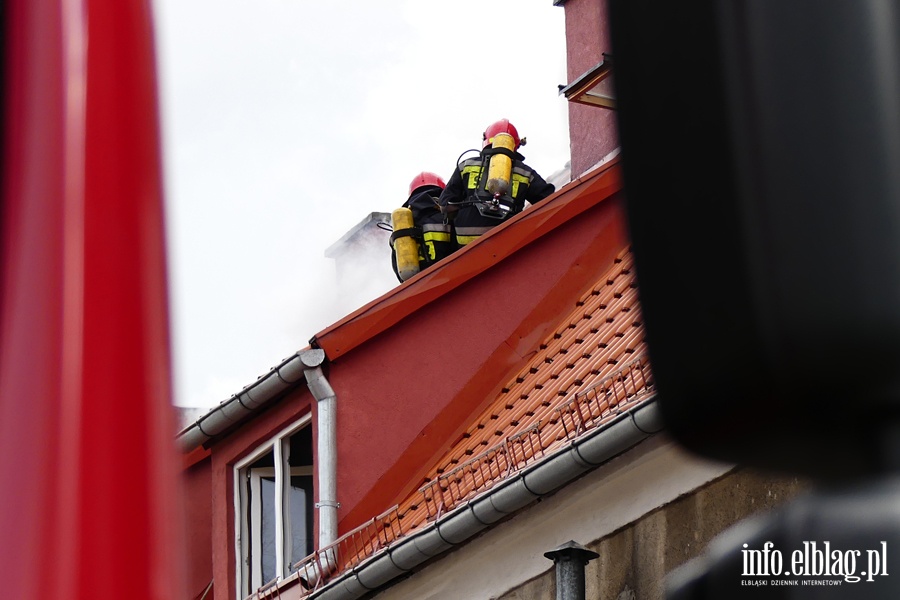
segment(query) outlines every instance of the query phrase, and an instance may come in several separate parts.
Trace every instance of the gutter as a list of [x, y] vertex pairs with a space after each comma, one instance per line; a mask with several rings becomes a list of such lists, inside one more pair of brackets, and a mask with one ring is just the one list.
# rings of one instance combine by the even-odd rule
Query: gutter
[[515, 476], [494, 487], [424, 528], [402, 539], [308, 596], [309, 600], [357, 600], [448, 550], [467, 541], [486, 528], [530, 504], [535, 500], [556, 490], [664, 429], [655, 395], [601, 428], [583, 436], [551, 456], [522, 470]]
[[325, 360], [324, 350], [306, 348], [289, 357], [265, 375], [203, 416], [194, 423], [177, 434], [176, 439], [180, 449], [186, 452], [204, 444], [246, 419], [283, 393], [299, 384], [304, 378], [306, 369], [317, 369]]

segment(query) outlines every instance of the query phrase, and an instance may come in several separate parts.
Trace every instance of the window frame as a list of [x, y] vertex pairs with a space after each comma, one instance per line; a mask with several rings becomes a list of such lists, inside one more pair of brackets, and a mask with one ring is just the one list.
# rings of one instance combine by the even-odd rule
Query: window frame
[[[286, 552], [291, 552], [286, 548], [285, 523], [290, 527], [290, 515], [285, 516], [284, 509], [290, 485], [285, 486], [285, 472], [289, 481], [292, 475], [314, 475], [314, 465], [292, 466], [288, 464], [290, 437], [305, 427], [311, 426], [311, 414], [307, 414], [262, 443], [233, 465], [234, 539], [236, 589], [238, 590], [238, 598], [245, 598], [268, 582], [262, 581], [261, 552], [249, 554], [250, 548], [262, 546], [259, 540], [261, 533], [261, 513], [251, 506], [252, 512], [245, 518], [248, 507], [248, 495], [243, 473], [247, 474], [253, 485], [253, 477], [260, 478], [266, 470], [275, 476], [275, 494], [276, 578], [281, 580], [289, 576], [291, 571], [284, 569]], [[272, 453], [275, 466], [251, 468], [251, 465], [268, 453]], [[304, 557], [291, 557], [292, 563]], [[247, 558], [248, 553], [252, 558], [252, 566]], [[313, 490], [317, 486], [313, 477]]]

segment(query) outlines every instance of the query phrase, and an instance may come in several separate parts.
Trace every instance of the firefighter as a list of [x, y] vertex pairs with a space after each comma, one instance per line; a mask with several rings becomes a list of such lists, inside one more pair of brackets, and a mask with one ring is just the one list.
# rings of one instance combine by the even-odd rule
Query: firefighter
[[[403, 216], [413, 222], [400, 227], [394, 224], [394, 233], [391, 238], [392, 256], [392, 265], [395, 273], [401, 282], [450, 255], [457, 247], [453, 239], [451, 226], [440, 210], [438, 199], [445, 186], [444, 180], [433, 172], [421, 172], [410, 181], [408, 197], [402, 208], [409, 209], [410, 213]], [[398, 255], [402, 256], [401, 246], [409, 239], [415, 240], [416, 246], [412, 262], [402, 257], [398, 266]], [[416, 257], [419, 265], [414, 265]]]
[[439, 199], [442, 212], [452, 220], [457, 244], [461, 247], [473, 241], [491, 229], [524, 209], [526, 201], [533, 205], [556, 191], [554, 186], [543, 179], [538, 173], [523, 162], [524, 158], [518, 151], [519, 147], [525, 144], [525, 138], [520, 139], [516, 128], [506, 119], [502, 119], [487, 127], [483, 134], [482, 149], [478, 156], [460, 161]]

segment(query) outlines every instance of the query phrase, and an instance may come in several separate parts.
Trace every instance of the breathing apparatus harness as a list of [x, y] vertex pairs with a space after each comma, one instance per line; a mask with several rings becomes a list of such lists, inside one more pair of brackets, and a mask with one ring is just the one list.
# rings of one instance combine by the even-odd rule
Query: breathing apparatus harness
[[[463, 200], [456, 202], [449, 201], [448, 204], [460, 207], [473, 204], [482, 216], [502, 220], [521, 211], [520, 207], [510, 193], [511, 187], [512, 166], [517, 157], [512, 136], [498, 133], [492, 146], [481, 151], [481, 164], [474, 190]], [[457, 167], [461, 164], [464, 156], [471, 152], [479, 152], [475, 148], [463, 152], [458, 158]], [[525, 139], [521, 139], [521, 145], [525, 145]]]
[[[378, 227], [384, 230], [391, 231], [390, 244], [392, 251], [392, 260], [395, 273], [401, 282], [405, 281], [434, 262], [426, 248], [425, 229], [414, 221], [415, 216], [412, 205], [404, 204], [404, 206], [394, 210], [391, 215], [391, 224], [379, 222]], [[428, 195], [434, 203], [433, 210], [439, 213], [439, 206], [435, 197]]]
[[424, 245], [424, 238], [422, 228], [414, 225], [412, 211], [407, 206], [393, 210], [391, 217], [391, 224], [383, 223], [378, 223], [378, 228], [392, 231], [389, 242], [392, 250], [392, 266], [397, 277], [402, 282], [419, 272], [421, 268], [420, 261], [420, 245]]
[[422, 228], [418, 226], [407, 227], [402, 229], [394, 230], [387, 224], [380, 224], [379, 227], [392, 232], [390, 238], [390, 245], [393, 247], [395, 241], [399, 238], [408, 237], [412, 238], [419, 243], [424, 243], [424, 234]]

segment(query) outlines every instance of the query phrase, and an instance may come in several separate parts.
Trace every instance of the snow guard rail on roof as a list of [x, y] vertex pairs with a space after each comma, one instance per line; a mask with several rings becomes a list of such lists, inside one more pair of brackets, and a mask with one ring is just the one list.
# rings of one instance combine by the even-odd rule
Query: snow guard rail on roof
[[[552, 456], [587, 434], [592, 433], [655, 395], [655, 386], [646, 356], [639, 355], [635, 360], [555, 408], [550, 419], [536, 422], [418, 489], [419, 501], [415, 506], [426, 506], [426, 522], [433, 522], [522, 470]], [[417, 531], [421, 523], [413, 523], [415, 514], [402, 514], [396, 506], [344, 535], [330, 545], [315, 552], [294, 565], [307, 597], [322, 588], [330, 581], [390, 547], [396, 542]], [[262, 598], [275, 591], [276, 581], [271, 581], [253, 596]]]

